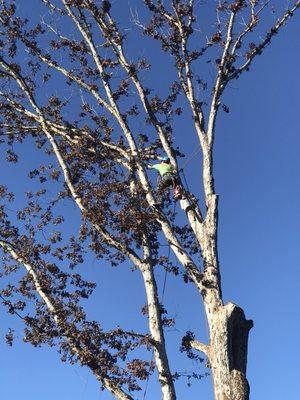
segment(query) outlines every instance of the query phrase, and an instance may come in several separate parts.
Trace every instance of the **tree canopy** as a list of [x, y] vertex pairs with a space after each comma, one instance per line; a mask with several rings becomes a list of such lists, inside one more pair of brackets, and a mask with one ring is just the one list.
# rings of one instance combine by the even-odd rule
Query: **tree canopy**
[[[176, 399], [176, 380], [182, 377], [200, 379], [207, 373], [191, 360], [192, 372], [182, 373], [179, 366], [171, 365], [165, 330], [176, 326], [176, 319], [169, 315], [163, 301], [166, 274], [173, 274], [184, 285], [189, 284], [202, 298], [208, 323], [209, 343], [198, 340], [201, 334], [188, 330], [178, 341], [176, 350], [198, 363], [205, 359], [214, 379], [216, 399], [249, 399], [249, 390], [246, 375], [248, 333], [253, 321], [247, 321], [242, 309], [233, 303], [223, 303], [217, 242], [218, 220], [218, 197], [214, 182], [213, 150], [218, 112], [230, 112], [229, 105], [224, 103], [223, 95], [228, 86], [248, 70], [300, 6], [300, 1], [294, 1], [284, 10], [273, 10], [271, 1], [219, 1], [214, 3], [178, 0], [165, 2], [146, 0], [131, 8], [131, 29], [127, 27], [118, 12], [116, 3], [85, 0], [40, 0], [42, 18], [26, 17], [20, 2], [2, 0], [0, 14], [0, 76], [1, 80], [0, 107], [1, 144], [7, 163], [22, 163], [21, 159], [31, 154], [28, 189], [23, 195], [8, 185], [1, 185], [0, 244], [3, 252], [1, 275], [1, 299], [9, 313], [20, 318], [24, 328], [24, 341], [36, 346], [45, 344], [58, 350], [62, 360], [87, 366], [102, 386], [118, 399], [135, 399], [155, 370], [164, 400]], [[118, 268], [125, 267], [142, 274], [147, 302], [141, 310], [141, 318], [148, 319], [149, 329], [141, 332], [129, 326], [106, 327], [106, 321], [89, 318], [86, 305], [98, 283], [85, 277], [85, 267], [92, 257]], [[166, 189], [162, 205], [158, 204], [155, 175], [148, 167], [165, 156], [169, 157], [183, 194], [178, 207]], [[190, 188], [184, 169], [196, 155], [201, 158], [197, 169], [198, 187]], [[161, 61], [170, 67], [170, 74], [164, 78], [164, 87], [157, 87], [156, 79]], [[189, 119], [190, 133], [177, 131], [182, 119]], [[157, 269], [166, 271], [160, 293], [157, 284]], [[14, 333], [11, 329], [6, 336], [8, 343], [12, 343]], [[140, 49], [132, 38], [140, 34]], [[194, 149], [184, 141], [197, 143]]]

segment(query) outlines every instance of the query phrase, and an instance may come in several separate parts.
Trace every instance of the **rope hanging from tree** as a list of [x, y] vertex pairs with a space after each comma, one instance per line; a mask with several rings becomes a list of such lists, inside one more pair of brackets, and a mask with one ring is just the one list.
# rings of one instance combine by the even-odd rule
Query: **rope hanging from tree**
[[[163, 288], [161, 298], [161, 302], [163, 301], [165, 293], [166, 288], [167, 278], [168, 272], [166, 268], [164, 277]], [[145, 388], [143, 396], [143, 400], [145, 400], [147, 393], [148, 386], [150, 375], [151, 374], [148, 374]], [[167, 262], [169, 262], [170, 257], [171, 247], [170, 243], [168, 243], [168, 249]], [[177, 201], [174, 201], [173, 215], [174, 214], [175, 214]], [[154, 358], [154, 353], [153, 351], [152, 356], [150, 363], [152, 363]]]

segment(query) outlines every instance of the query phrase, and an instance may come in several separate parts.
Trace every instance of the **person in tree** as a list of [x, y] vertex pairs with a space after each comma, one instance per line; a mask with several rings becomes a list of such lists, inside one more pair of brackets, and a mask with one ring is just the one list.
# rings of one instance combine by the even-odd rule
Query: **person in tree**
[[[151, 165], [152, 164], [148, 165], [148, 168], [157, 170], [160, 176], [160, 179], [157, 188], [157, 192], [161, 200], [161, 198], [162, 194], [165, 189], [171, 186], [173, 187], [175, 194], [175, 190], [177, 187], [177, 191], [178, 193], [179, 184], [177, 175], [174, 168], [170, 162], [170, 159], [167, 157], [163, 157], [160, 163], [155, 164]], [[176, 196], [176, 198], [174, 196], [175, 200], [180, 198]]]

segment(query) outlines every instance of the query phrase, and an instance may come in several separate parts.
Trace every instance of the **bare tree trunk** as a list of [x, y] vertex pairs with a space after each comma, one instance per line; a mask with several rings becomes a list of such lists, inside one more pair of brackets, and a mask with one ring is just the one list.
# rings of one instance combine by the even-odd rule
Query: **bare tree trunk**
[[210, 333], [209, 360], [212, 372], [214, 385], [215, 400], [249, 400], [249, 385], [246, 376], [247, 355], [248, 333], [252, 326], [252, 321], [247, 321], [241, 308], [232, 303], [228, 303], [227, 305], [219, 307], [217, 311], [208, 315]]
[[166, 351], [165, 341], [162, 324], [160, 306], [158, 297], [156, 281], [154, 277], [153, 268], [150, 264], [146, 264], [142, 271], [147, 299], [148, 308], [149, 326], [151, 336], [154, 341], [154, 356], [158, 374], [158, 378], [161, 386], [163, 400], [176, 400], [175, 388], [170, 370], [168, 359]]
[[249, 400], [249, 385], [246, 377], [248, 334], [253, 324], [252, 320], [247, 321], [242, 309], [233, 303], [223, 304], [221, 282], [217, 248], [218, 212], [218, 196], [214, 193], [213, 171], [212, 140], [208, 146], [204, 146], [203, 151], [203, 179], [204, 183], [207, 212], [202, 233], [198, 238], [201, 245], [204, 264], [204, 272], [202, 282], [203, 288], [201, 292], [203, 297], [205, 310], [209, 328], [210, 336], [210, 343], [201, 350], [205, 352], [208, 358], [212, 372], [215, 400]]

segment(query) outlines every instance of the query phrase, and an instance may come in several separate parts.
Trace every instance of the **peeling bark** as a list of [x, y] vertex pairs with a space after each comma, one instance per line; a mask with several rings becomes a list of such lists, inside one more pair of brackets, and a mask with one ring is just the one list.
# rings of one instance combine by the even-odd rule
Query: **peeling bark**
[[249, 400], [249, 385], [246, 376], [247, 357], [248, 335], [249, 331], [253, 325], [252, 321], [246, 320], [243, 310], [239, 307], [232, 303], [228, 303], [227, 305], [220, 307], [217, 311], [208, 315], [210, 330], [210, 342], [209, 359], [213, 375], [215, 398], [217, 400]]

